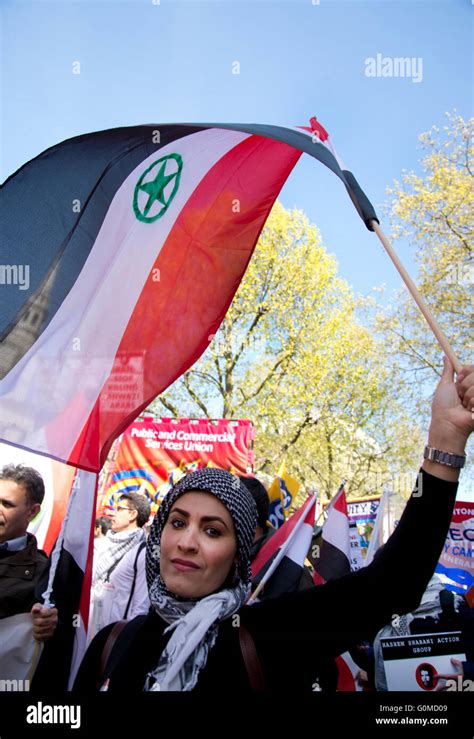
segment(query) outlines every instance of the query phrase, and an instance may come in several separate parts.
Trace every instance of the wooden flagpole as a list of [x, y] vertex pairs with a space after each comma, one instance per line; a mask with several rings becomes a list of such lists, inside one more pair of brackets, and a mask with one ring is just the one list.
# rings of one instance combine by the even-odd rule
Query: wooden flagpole
[[408, 289], [423, 315], [444, 352], [448, 356], [457, 374], [461, 371], [462, 365], [451, 347], [446, 336], [431, 312], [423, 297], [418, 290], [415, 284], [407, 272], [387, 239], [383, 233], [377, 221], [372, 219], [370, 223], [385, 249], [405, 283]]

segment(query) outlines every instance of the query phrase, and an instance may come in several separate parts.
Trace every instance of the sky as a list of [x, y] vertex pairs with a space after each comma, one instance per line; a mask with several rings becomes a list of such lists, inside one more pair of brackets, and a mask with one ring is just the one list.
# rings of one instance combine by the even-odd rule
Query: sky
[[[445, 112], [455, 109], [465, 117], [472, 114], [472, 0], [438, 0], [434, 1], [284, 0], [131, 0], [1, 0], [0, 181], [49, 146], [81, 133], [126, 125], [174, 122], [247, 122], [305, 126], [314, 114], [329, 132], [336, 149], [375, 206], [385, 232], [390, 229], [380, 207], [387, 201], [386, 188], [406, 170], [420, 170], [419, 133], [445, 124]], [[373, 287], [384, 283], [390, 291], [400, 286], [401, 280], [377, 239], [362, 223], [337, 176], [304, 154], [279, 195], [284, 207], [300, 207], [319, 228], [326, 248], [337, 256], [341, 274], [359, 293], [370, 294]], [[368, 76], [370, 60], [409, 58], [409, 76]], [[397, 242], [397, 251], [411, 274], [417, 276], [412, 249], [407, 242]]]

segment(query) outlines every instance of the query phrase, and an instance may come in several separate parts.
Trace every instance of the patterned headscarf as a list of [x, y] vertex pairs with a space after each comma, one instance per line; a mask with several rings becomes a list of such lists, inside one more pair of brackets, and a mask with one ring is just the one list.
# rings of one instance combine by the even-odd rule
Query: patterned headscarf
[[[207, 468], [188, 474], [175, 485], [166, 496], [155, 517], [147, 544], [146, 571], [150, 600], [155, 611], [170, 624], [164, 632], [174, 631], [158, 662], [157, 668], [147, 676], [145, 690], [160, 691], [189, 691], [195, 686], [200, 671], [206, 664], [209, 652], [216, 640], [219, 622], [237, 612], [247, 599], [251, 585], [251, 569], [250, 552], [257, 520], [257, 510], [252, 496], [237, 477], [221, 469]], [[199, 599], [183, 599], [168, 591], [160, 574], [160, 545], [162, 532], [172, 507], [178, 498], [190, 491], [201, 491], [213, 494], [225, 505], [233, 520], [237, 538], [237, 563], [231, 586]]]

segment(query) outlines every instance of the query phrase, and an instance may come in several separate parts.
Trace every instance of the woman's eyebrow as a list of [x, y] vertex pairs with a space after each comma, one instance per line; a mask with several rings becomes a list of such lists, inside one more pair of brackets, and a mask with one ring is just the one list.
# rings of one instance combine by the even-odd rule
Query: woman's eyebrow
[[175, 507], [174, 506], [170, 512], [171, 513], [177, 512], [186, 517], [189, 517], [189, 512], [186, 511], [182, 509]]
[[[210, 516], [202, 516], [201, 519], [202, 522], [218, 521], [222, 523], [227, 528], [229, 528], [225, 521], [220, 517], [216, 515], [212, 515]], [[180, 514], [185, 517], [189, 517], [190, 513], [183, 509], [177, 508], [173, 508], [170, 513], [170, 514], [175, 512]]]
[[218, 521], [228, 528], [227, 524], [226, 523], [223, 519], [218, 516], [203, 516], [202, 518], [201, 516], [201, 521], [206, 522], [214, 521]]

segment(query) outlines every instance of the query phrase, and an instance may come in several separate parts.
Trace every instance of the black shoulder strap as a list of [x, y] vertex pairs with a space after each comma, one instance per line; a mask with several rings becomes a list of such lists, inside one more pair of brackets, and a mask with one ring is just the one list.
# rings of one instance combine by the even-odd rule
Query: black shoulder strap
[[101, 656], [98, 683], [99, 688], [110, 675], [113, 671], [115, 667], [120, 661], [124, 653], [145, 621], [146, 615], [138, 616], [131, 621], [119, 621], [115, 623], [108, 637], [103, 649]]
[[265, 679], [254, 641], [252, 635], [242, 623], [239, 627], [239, 640], [242, 654], [251, 686], [253, 692], [265, 692], [266, 688]]
[[132, 601], [135, 589], [137, 574], [137, 568], [138, 558], [141, 552], [146, 545], [146, 541], [142, 541], [137, 548], [136, 556], [135, 557], [133, 570], [134, 572], [132, 585], [129, 598], [127, 604], [124, 614], [123, 618], [127, 621], [129, 609]]

